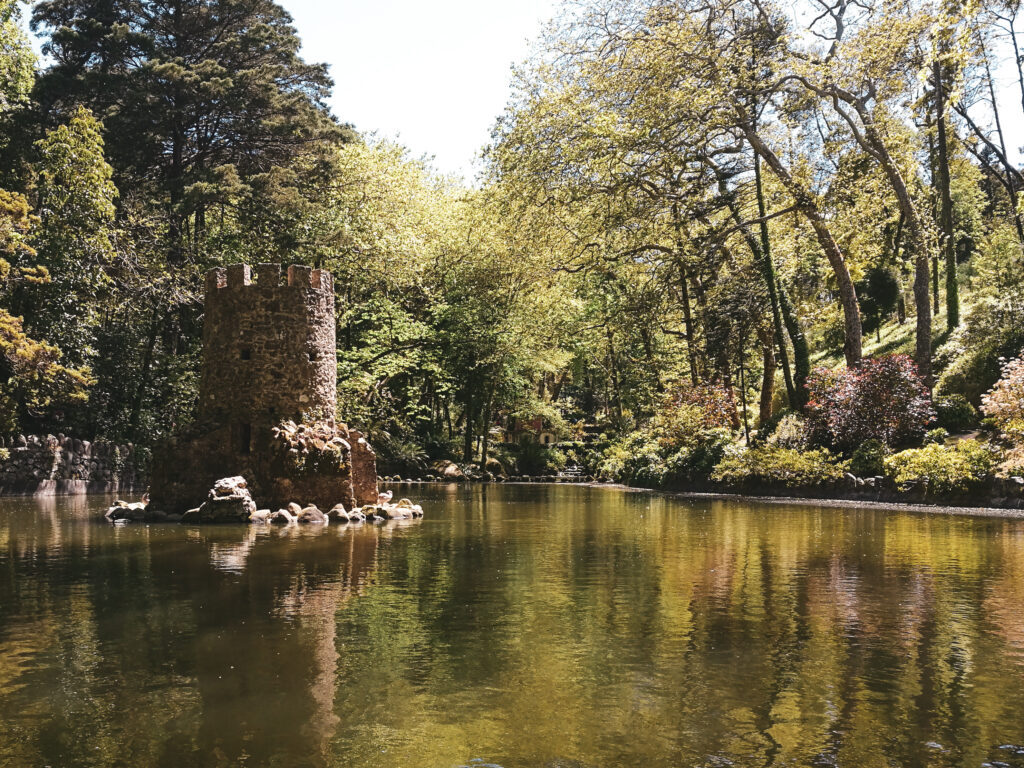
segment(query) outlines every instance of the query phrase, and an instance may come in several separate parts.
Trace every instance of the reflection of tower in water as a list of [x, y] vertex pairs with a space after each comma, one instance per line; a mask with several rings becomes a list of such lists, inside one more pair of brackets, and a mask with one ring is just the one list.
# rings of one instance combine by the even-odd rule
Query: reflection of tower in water
[[262, 765], [276, 758], [289, 765], [318, 766], [328, 764], [331, 743], [339, 723], [334, 711], [339, 654], [336, 642], [336, 614], [345, 603], [356, 596], [376, 567], [379, 547], [394, 527], [360, 527], [321, 529], [210, 529], [202, 534], [208, 549], [207, 589], [198, 591], [195, 596], [196, 626], [195, 671], [202, 711], [198, 739], [202, 758], [229, 765], [248, 759]]

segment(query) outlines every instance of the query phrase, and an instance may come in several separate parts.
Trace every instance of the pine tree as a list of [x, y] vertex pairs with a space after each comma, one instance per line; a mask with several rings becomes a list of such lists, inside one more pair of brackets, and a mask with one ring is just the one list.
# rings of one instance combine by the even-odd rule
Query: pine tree
[[125, 196], [142, 195], [159, 203], [168, 235], [168, 258], [173, 266], [201, 253], [208, 228], [208, 213], [216, 206], [231, 206], [251, 192], [253, 180], [292, 165], [296, 158], [316, 147], [343, 139], [346, 134], [329, 113], [326, 103], [332, 84], [325, 65], [306, 64], [299, 55], [300, 42], [287, 12], [271, 0], [178, 0], [158, 3], [141, 0], [47, 0], [34, 7], [32, 28], [47, 35], [44, 51], [54, 63], [39, 76], [35, 94], [49, 123], [60, 123], [79, 103], [88, 106], [105, 124], [109, 159], [115, 170], [115, 183]]

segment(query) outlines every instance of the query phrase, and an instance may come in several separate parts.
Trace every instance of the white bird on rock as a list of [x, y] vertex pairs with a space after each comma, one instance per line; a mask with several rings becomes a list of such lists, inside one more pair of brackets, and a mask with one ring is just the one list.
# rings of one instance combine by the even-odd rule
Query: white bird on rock
[[382, 493], [378, 493], [378, 505], [385, 505], [391, 501], [393, 497], [393, 491], [389, 491]]

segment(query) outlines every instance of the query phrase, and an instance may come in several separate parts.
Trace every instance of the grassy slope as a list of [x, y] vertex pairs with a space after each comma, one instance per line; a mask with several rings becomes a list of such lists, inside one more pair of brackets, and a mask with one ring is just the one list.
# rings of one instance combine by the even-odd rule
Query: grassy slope
[[[880, 331], [880, 342], [876, 334], [864, 335], [863, 352], [865, 357], [872, 357], [893, 353], [901, 353], [913, 356], [915, 348], [915, 318], [911, 316], [901, 325], [895, 322], [884, 324]], [[815, 351], [811, 356], [812, 365], [816, 366], [837, 367], [843, 362], [842, 348]], [[949, 334], [946, 328], [945, 313], [933, 318], [932, 346], [934, 351], [948, 339]], [[962, 317], [966, 309], [966, 304], [961, 311]]]

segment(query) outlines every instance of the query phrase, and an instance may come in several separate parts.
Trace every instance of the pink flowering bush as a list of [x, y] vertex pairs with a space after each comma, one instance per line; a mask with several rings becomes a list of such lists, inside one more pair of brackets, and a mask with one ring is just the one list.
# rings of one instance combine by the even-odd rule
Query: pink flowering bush
[[849, 454], [867, 440], [877, 440], [889, 448], [919, 443], [935, 415], [929, 393], [918, 374], [915, 363], [907, 355], [889, 355], [863, 360], [857, 367], [838, 370], [821, 368], [816, 370], [808, 380], [809, 399], [806, 417], [810, 442]]
[[1004, 362], [1002, 368], [1002, 377], [987, 394], [982, 397], [982, 410], [985, 415], [993, 420], [1004, 437], [1014, 443], [1024, 442], [1024, 358], [1017, 358], [1008, 362]]

